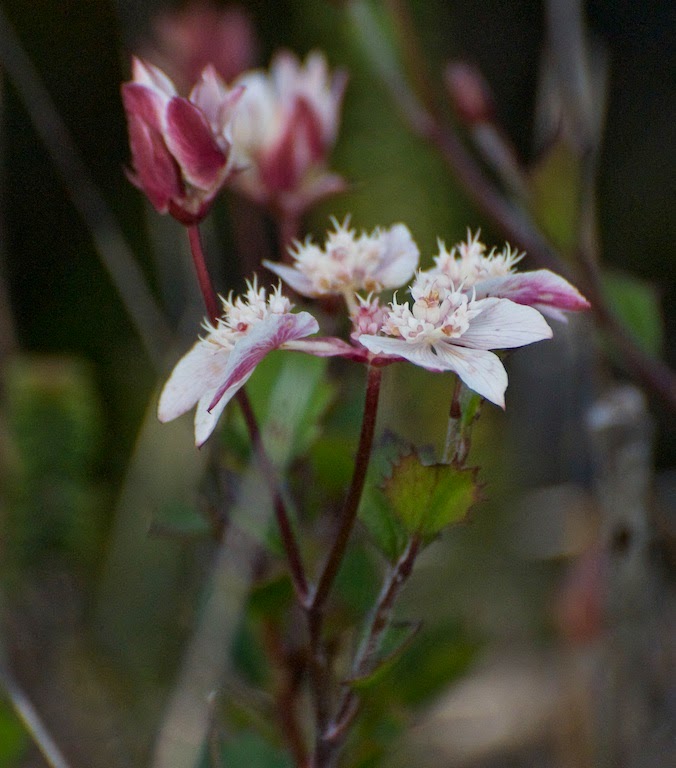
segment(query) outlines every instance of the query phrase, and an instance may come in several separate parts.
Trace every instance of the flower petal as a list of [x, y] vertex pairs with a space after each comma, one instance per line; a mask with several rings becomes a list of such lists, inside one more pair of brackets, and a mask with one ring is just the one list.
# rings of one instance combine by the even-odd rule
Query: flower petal
[[200, 189], [207, 190], [217, 183], [228, 158], [217, 145], [212, 131], [203, 113], [186, 99], [175, 97], [168, 104], [166, 114], [166, 127], [165, 140], [169, 149], [179, 164], [187, 181]]
[[130, 142], [134, 172], [131, 176], [131, 180], [146, 193], [154, 207], [162, 213], [166, 212], [171, 198], [182, 195], [182, 184], [177, 164], [167, 147], [160, 131], [162, 105], [154, 93], [144, 86], [128, 83], [122, 86], [122, 97], [127, 117]]
[[518, 304], [506, 299], [489, 298], [477, 301], [473, 304], [477, 308], [481, 307], [482, 311], [471, 320], [469, 327], [459, 338], [453, 339], [453, 343], [463, 347], [485, 350], [520, 347], [553, 336], [552, 331], [540, 313], [534, 308]]
[[318, 338], [289, 341], [284, 344], [285, 349], [300, 351], [320, 357], [341, 356], [347, 356], [352, 357], [355, 353], [355, 347], [336, 337], [325, 337], [323, 338]]
[[395, 355], [404, 358], [417, 365], [433, 371], [451, 371], [456, 373], [468, 387], [497, 405], [504, 408], [504, 394], [507, 384], [507, 375], [503, 365], [497, 356], [489, 351], [459, 347], [450, 342], [440, 341], [433, 345], [426, 342], [416, 344], [399, 339], [369, 335], [363, 335], [359, 340], [367, 349], [376, 354]]
[[157, 67], [136, 57], [132, 57], [132, 68], [133, 82], [149, 88], [158, 93], [170, 98], [176, 95], [176, 91], [173, 83], [167, 75]]
[[224, 349], [200, 340], [191, 349], [177, 364], [165, 385], [160, 396], [158, 411], [158, 417], [161, 422], [170, 421], [191, 409], [206, 392], [215, 392], [222, 381], [230, 353]]
[[548, 270], [539, 270], [512, 274], [502, 277], [491, 278], [478, 282], [475, 286], [477, 298], [493, 297], [506, 298], [518, 304], [533, 306], [544, 314], [557, 319], [562, 319], [561, 311], [578, 311], [588, 309], [590, 305], [577, 289], [562, 277]]
[[[210, 436], [214, 430], [220, 416], [231, 398], [227, 398], [223, 397], [213, 408], [209, 409], [210, 404], [216, 393], [217, 389], [212, 389], [205, 393], [200, 399], [197, 405], [194, 418], [195, 440], [195, 444], [198, 448], [202, 446]], [[246, 382], [253, 372], [253, 368], [247, 377], [243, 379], [237, 389], [241, 388]]]
[[289, 286], [298, 293], [302, 295], [311, 297], [317, 295], [314, 290], [312, 281], [304, 274], [294, 267], [272, 262], [266, 260], [262, 263], [265, 267], [278, 276]]
[[504, 396], [508, 381], [507, 373], [501, 361], [494, 353], [484, 350], [459, 347], [453, 344], [443, 342], [434, 346], [439, 359], [444, 361], [447, 370], [453, 370], [468, 387], [483, 397], [504, 409], [505, 405]]
[[211, 410], [223, 400], [229, 401], [250, 376], [258, 363], [271, 351], [280, 347], [285, 343], [316, 333], [320, 329], [316, 319], [306, 311], [297, 313], [272, 314], [251, 327], [250, 331], [237, 342], [230, 354], [223, 375], [223, 379], [209, 406]]
[[411, 235], [410, 231], [405, 225], [400, 223], [393, 226], [381, 234], [381, 242], [384, 250], [380, 266], [374, 275], [375, 279], [386, 288], [397, 288], [407, 282], [414, 274], [419, 262], [419, 250]]

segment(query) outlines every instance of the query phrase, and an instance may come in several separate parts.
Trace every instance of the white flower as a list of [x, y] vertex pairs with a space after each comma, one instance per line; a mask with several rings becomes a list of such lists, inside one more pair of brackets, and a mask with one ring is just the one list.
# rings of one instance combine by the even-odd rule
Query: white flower
[[467, 241], [458, 244], [448, 251], [443, 243], [439, 240], [439, 253], [434, 259], [435, 265], [428, 273], [446, 286], [459, 285], [465, 291], [471, 290], [477, 299], [492, 297], [509, 299], [516, 303], [532, 307], [554, 319], [566, 321], [565, 311], [577, 311], [589, 308], [589, 303], [568, 281], [548, 270], [527, 271], [519, 273], [514, 270], [525, 254], [512, 250], [507, 243], [501, 252], [494, 249], [486, 254], [486, 246], [480, 241], [478, 231], [474, 236], [468, 231]]
[[257, 364], [271, 351], [278, 348], [297, 349], [321, 356], [344, 354], [350, 347], [336, 339], [319, 339], [305, 342], [299, 340], [318, 331], [318, 322], [307, 312], [291, 313], [292, 306], [287, 298], [281, 295], [279, 286], [268, 295], [264, 288], [259, 289], [255, 280], [249, 285], [244, 297], [222, 299], [223, 315], [215, 324], [205, 323], [204, 327], [207, 332], [176, 365], [160, 396], [158, 415], [161, 422], [170, 421], [191, 409], [196, 403], [195, 424], [195, 444], [201, 446], [212, 433], [219, 417], [226, 405], [251, 376]]
[[468, 387], [495, 404], [504, 407], [504, 394], [507, 384], [507, 374], [498, 356], [487, 350], [518, 347], [551, 337], [552, 332], [541, 314], [535, 309], [504, 299], [490, 298], [477, 300], [466, 292], [457, 289], [444, 278], [439, 279], [427, 273], [420, 273], [411, 288], [413, 303], [398, 304], [395, 296], [379, 334], [366, 334], [359, 337], [359, 342], [374, 354], [401, 357], [432, 371], [454, 371]]
[[370, 235], [363, 232], [357, 237], [355, 230], [349, 228], [349, 217], [344, 221], [341, 225], [334, 219], [334, 231], [329, 232], [323, 249], [310, 241], [295, 244], [295, 250], [290, 251], [295, 261], [293, 266], [265, 262], [266, 266], [300, 294], [311, 297], [334, 295], [344, 296], [351, 310], [356, 310], [354, 295], [357, 291], [379, 292], [385, 289], [399, 287], [412, 277], [418, 264], [419, 250], [405, 224], [396, 224], [387, 230], [376, 229]]

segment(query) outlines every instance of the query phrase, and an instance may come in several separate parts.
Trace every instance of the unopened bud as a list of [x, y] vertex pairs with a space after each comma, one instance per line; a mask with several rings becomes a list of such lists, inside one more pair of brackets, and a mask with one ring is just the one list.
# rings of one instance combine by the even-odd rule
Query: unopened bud
[[465, 62], [451, 62], [446, 67], [444, 75], [445, 84], [455, 109], [461, 120], [470, 125], [493, 121], [495, 111], [492, 93], [485, 79], [477, 69]]

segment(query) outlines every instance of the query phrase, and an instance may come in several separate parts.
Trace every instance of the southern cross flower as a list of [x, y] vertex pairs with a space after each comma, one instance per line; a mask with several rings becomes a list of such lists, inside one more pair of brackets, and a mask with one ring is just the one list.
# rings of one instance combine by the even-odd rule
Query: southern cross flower
[[492, 402], [504, 408], [504, 394], [507, 384], [507, 374], [499, 357], [489, 350], [512, 348], [526, 345], [552, 336], [552, 332], [541, 314], [534, 308], [520, 305], [506, 299], [492, 298], [478, 299], [464, 291], [456, 288], [448, 280], [420, 272], [410, 291], [414, 303], [398, 303], [395, 296], [378, 334], [361, 334], [357, 340], [373, 354], [402, 358], [432, 371], [453, 371], [471, 389]]
[[360, 291], [370, 293], [400, 287], [412, 277], [418, 264], [419, 250], [405, 224], [396, 224], [387, 230], [376, 229], [370, 234], [362, 232], [358, 237], [354, 230], [349, 228], [349, 218], [340, 224], [333, 219], [334, 231], [328, 233], [324, 248], [320, 248], [309, 239], [302, 243], [296, 243], [294, 249], [290, 251], [295, 263], [291, 266], [268, 262], [264, 265], [284, 280], [289, 286], [302, 295], [312, 297], [343, 295], [352, 314], [358, 309], [354, 294]]
[[144, 191], [159, 213], [169, 213], [186, 225], [197, 223], [207, 214], [213, 200], [233, 170], [231, 124], [233, 112], [243, 93], [241, 85], [229, 90], [212, 67], [206, 66], [188, 98], [179, 97], [171, 80], [157, 67], [134, 57], [133, 64], [133, 80], [122, 85], [122, 99], [127, 116], [133, 167], [130, 178], [135, 185]]
[[548, 270], [544, 269], [534, 271], [516, 272], [515, 267], [525, 254], [512, 250], [507, 243], [502, 251], [493, 250], [486, 254], [486, 246], [480, 241], [478, 231], [473, 237], [468, 230], [467, 241], [458, 244], [448, 251], [443, 243], [439, 241], [439, 254], [434, 258], [435, 266], [427, 272], [442, 284], [460, 286], [465, 291], [472, 291], [476, 299], [492, 297], [509, 299], [518, 304], [532, 306], [549, 317], [566, 322], [565, 312], [589, 309], [589, 304], [576, 288], [563, 278]]
[[338, 339], [317, 339], [301, 341], [306, 337], [317, 332], [319, 328], [317, 321], [307, 312], [294, 313], [290, 301], [282, 295], [279, 286], [268, 293], [253, 280], [249, 285], [244, 297], [222, 299], [223, 314], [214, 325], [205, 320], [204, 327], [206, 333], [177, 364], [161, 393], [158, 409], [159, 420], [163, 422], [173, 420], [197, 405], [195, 416], [195, 442], [200, 447], [213, 432], [219, 417], [227, 404], [252, 375], [256, 366], [269, 352], [279, 348], [300, 350], [319, 356], [329, 356], [349, 353], [352, 348]]
[[274, 56], [269, 73], [259, 70], [246, 73], [235, 82], [246, 89], [233, 126], [235, 141], [241, 154], [240, 164], [246, 169], [232, 178], [233, 186], [256, 202], [290, 215], [297, 215], [319, 199], [346, 188], [344, 179], [326, 170], [326, 162], [337, 136], [339, 117], [347, 75], [341, 71], [330, 74], [325, 57], [319, 52], [312, 52], [302, 64], [291, 52], [283, 51]]

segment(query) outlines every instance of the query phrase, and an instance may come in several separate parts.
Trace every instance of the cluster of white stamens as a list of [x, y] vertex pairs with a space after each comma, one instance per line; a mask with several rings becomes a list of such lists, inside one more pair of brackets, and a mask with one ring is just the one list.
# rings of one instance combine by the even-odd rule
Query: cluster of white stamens
[[461, 284], [465, 287], [471, 287], [479, 281], [495, 277], [505, 277], [513, 272], [516, 264], [523, 258], [524, 254], [512, 249], [507, 243], [501, 251], [493, 250], [487, 254], [485, 245], [480, 241], [478, 232], [473, 236], [468, 232], [467, 241], [458, 244], [448, 251], [442, 240], [438, 241], [439, 253], [434, 259], [435, 267], [430, 270], [431, 274], [437, 277], [446, 279], [449, 284]]
[[281, 294], [281, 284], [273, 288], [268, 296], [265, 288], [259, 288], [255, 277], [251, 282], [247, 280], [247, 289], [244, 295], [233, 298], [231, 293], [228, 298], [220, 297], [224, 312], [215, 325], [206, 320], [203, 326], [208, 335], [202, 341], [227, 349], [231, 349], [237, 340], [247, 333], [250, 328], [272, 314], [285, 314], [291, 312], [293, 306], [287, 297]]

